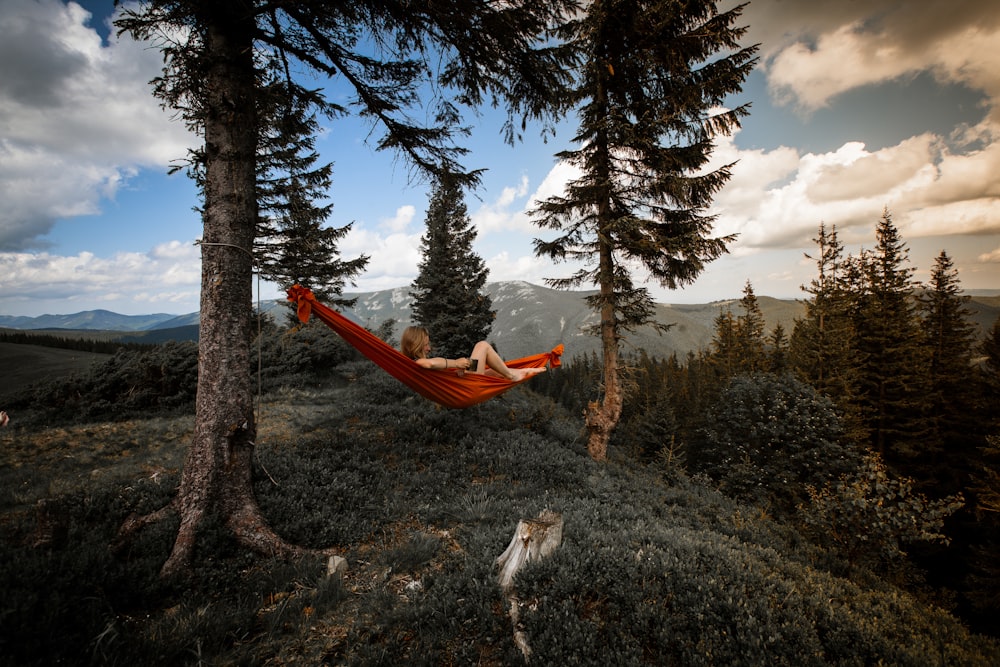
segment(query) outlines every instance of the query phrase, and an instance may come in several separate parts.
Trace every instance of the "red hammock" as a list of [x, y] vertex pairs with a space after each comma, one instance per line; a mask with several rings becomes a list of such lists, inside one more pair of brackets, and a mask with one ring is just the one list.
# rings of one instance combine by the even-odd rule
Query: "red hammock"
[[[309, 289], [295, 284], [288, 292], [288, 300], [296, 303], [298, 318], [305, 324], [312, 313], [368, 358], [419, 394], [445, 407], [464, 408], [486, 401], [520, 384], [501, 377], [475, 373], [458, 374], [456, 369], [425, 369], [373, 334], [336, 311], [320, 303]], [[505, 362], [509, 368], [541, 368], [547, 364], [554, 368], [560, 366], [563, 347], [562, 343], [551, 351]]]

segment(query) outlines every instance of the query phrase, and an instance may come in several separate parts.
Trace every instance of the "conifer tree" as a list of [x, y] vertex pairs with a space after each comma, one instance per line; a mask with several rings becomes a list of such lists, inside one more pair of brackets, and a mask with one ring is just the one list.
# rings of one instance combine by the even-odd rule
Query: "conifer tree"
[[735, 376], [765, 370], [766, 359], [764, 330], [765, 322], [751, 284], [748, 280], [744, 288], [744, 294], [739, 303], [742, 313], [736, 316], [728, 307], [720, 312], [714, 320], [714, 333], [710, 346], [712, 363], [717, 372], [718, 379], [723, 383]]
[[654, 323], [654, 304], [647, 288], [634, 284], [632, 272], [640, 269], [671, 290], [692, 282], [708, 263], [723, 254], [731, 237], [711, 238], [713, 217], [707, 211], [713, 196], [729, 180], [731, 164], [705, 171], [717, 136], [731, 133], [748, 112], [747, 105], [716, 112], [738, 90], [756, 62], [756, 47], [740, 48], [739, 41], [746, 29], [734, 27], [744, 5], [719, 13], [713, 0], [695, 0], [683, 3], [664, 0], [592, 0], [586, 11], [559, 32], [583, 59], [575, 91], [566, 101], [579, 107], [578, 149], [562, 152], [556, 157], [578, 168], [582, 175], [568, 185], [566, 193], [540, 202], [533, 214], [540, 227], [557, 231], [555, 238], [535, 240], [536, 254], [554, 259], [579, 261], [584, 266], [568, 277], [547, 281], [558, 289], [594, 284], [599, 291], [587, 301], [598, 316], [603, 365], [602, 399], [589, 404], [585, 417], [589, 434], [588, 451], [594, 460], [605, 460], [608, 438], [620, 419], [624, 397], [620, 374], [620, 340], [636, 326]]
[[630, 423], [626, 438], [640, 460], [644, 462], [661, 458], [665, 456], [673, 465], [675, 469], [683, 468], [684, 462], [683, 445], [677, 441], [677, 421], [674, 415], [671, 398], [668, 391], [662, 391], [650, 406]]
[[966, 594], [975, 609], [986, 618], [995, 619], [1000, 611], [1000, 435], [989, 435], [986, 439], [985, 445], [976, 458], [971, 490], [976, 520], [969, 560], [970, 573], [968, 577]]
[[976, 521], [972, 542], [967, 596], [976, 610], [992, 623], [1000, 611], [1000, 318], [998, 318], [976, 350], [980, 358], [977, 391], [976, 422], [982, 425], [987, 434], [983, 445], [972, 462], [973, 468], [971, 490]]
[[454, 358], [468, 356], [476, 342], [487, 338], [495, 315], [490, 297], [484, 292], [488, 271], [483, 260], [472, 248], [477, 233], [470, 221], [460, 188], [455, 180], [448, 177], [437, 180], [427, 212], [426, 231], [420, 242], [422, 257], [411, 294], [414, 298], [412, 309], [414, 321], [429, 329], [436, 355]]
[[783, 374], [789, 371], [789, 341], [784, 328], [781, 323], [777, 323], [771, 333], [767, 340], [767, 345], [769, 349], [767, 364], [769, 372], [776, 374]]
[[876, 247], [858, 257], [857, 273], [860, 283], [856, 292], [855, 321], [855, 349], [860, 352], [859, 385], [863, 419], [871, 435], [872, 446], [890, 465], [900, 466], [907, 475], [906, 466], [921, 452], [928, 434], [927, 422], [926, 359], [915, 301], [914, 269], [908, 265], [908, 250], [893, 222], [889, 212], [885, 209], [876, 226]]
[[1000, 437], [1000, 318], [998, 318], [979, 346], [977, 351], [982, 360], [980, 366], [978, 393], [978, 414], [988, 433], [996, 437]]
[[309, 287], [323, 302], [340, 304], [347, 303], [340, 296], [346, 284], [362, 271], [368, 260], [367, 255], [347, 261], [339, 256], [338, 244], [351, 229], [351, 224], [338, 228], [326, 226], [333, 205], [318, 202], [327, 197], [332, 181], [332, 164], [316, 165], [315, 139], [319, 129], [316, 110], [333, 111], [318, 94], [274, 73], [261, 91], [261, 134], [258, 147], [257, 198], [259, 213], [255, 244], [255, 252], [262, 277], [275, 282], [284, 290], [297, 283]]
[[736, 317], [729, 308], [721, 310], [714, 320], [714, 331], [713, 338], [710, 344], [710, 354], [709, 359], [711, 367], [715, 370], [716, 377], [720, 384], [724, 384], [739, 372], [740, 361], [737, 334], [737, 322]]
[[735, 339], [737, 350], [738, 369], [739, 373], [752, 373], [763, 370], [765, 365], [765, 321], [751, 283], [747, 280], [740, 303], [742, 314], [737, 317], [735, 329]]
[[817, 276], [803, 289], [811, 296], [805, 302], [805, 316], [795, 321], [789, 345], [790, 362], [797, 372], [818, 391], [832, 399], [841, 415], [846, 436], [859, 443], [867, 439], [867, 435], [860, 419], [858, 389], [860, 361], [860, 352], [854, 346], [853, 295], [850, 289], [851, 262], [845, 260], [843, 246], [838, 237], [835, 225], [828, 228], [821, 222], [815, 242], [819, 248], [816, 256], [805, 255], [816, 262]]
[[[928, 289], [920, 296], [923, 336], [929, 355], [928, 378], [928, 407], [931, 431], [926, 445], [933, 450], [923, 454], [968, 452], [970, 442], [974, 441], [977, 429], [971, 428], [973, 410], [970, 378], [973, 348], [975, 343], [975, 327], [970, 318], [973, 312], [966, 307], [969, 297], [962, 295], [957, 271], [946, 252], [942, 250], [935, 261]], [[941, 474], [936, 460], [929, 460], [930, 470]], [[953, 460], [948, 467], [958, 462]]]

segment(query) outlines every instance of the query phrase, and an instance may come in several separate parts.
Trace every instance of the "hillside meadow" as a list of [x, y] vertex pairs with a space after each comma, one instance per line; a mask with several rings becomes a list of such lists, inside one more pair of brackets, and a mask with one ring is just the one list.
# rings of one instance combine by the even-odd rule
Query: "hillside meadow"
[[28, 386], [41, 381], [54, 380], [76, 373], [84, 373], [96, 363], [108, 359], [111, 355], [107, 354], [55, 348], [48, 346], [19, 344], [0, 342], [0, 366], [3, 370], [0, 382], [0, 394], [19, 391]]
[[259, 398], [255, 488], [264, 513], [282, 536], [307, 547], [336, 550], [349, 564], [344, 575], [329, 574], [325, 557], [284, 563], [238, 549], [220, 527], [205, 529], [190, 577], [166, 583], [157, 576], [178, 527], [172, 518], [148, 527], [127, 543], [118, 542], [118, 529], [129, 515], [157, 510], [174, 494], [194, 417], [182, 411], [121, 420], [93, 420], [56, 426], [27, 410], [0, 432], [0, 665], [507, 665], [524, 663], [494, 564], [520, 520], [550, 508], [564, 517], [563, 543], [549, 558], [531, 563], [515, 578], [519, 626], [536, 665], [1000, 665], [1000, 648], [993, 639], [971, 633], [935, 598], [906, 591], [879, 575], [848, 567], [760, 508], [739, 504], [717, 492], [709, 481], [638, 464], [612, 451], [612, 460], [601, 465], [588, 459], [578, 418], [524, 387], [464, 412], [440, 409], [413, 394], [367, 362], [345, 361], [332, 372], [339, 380], [270, 389]]

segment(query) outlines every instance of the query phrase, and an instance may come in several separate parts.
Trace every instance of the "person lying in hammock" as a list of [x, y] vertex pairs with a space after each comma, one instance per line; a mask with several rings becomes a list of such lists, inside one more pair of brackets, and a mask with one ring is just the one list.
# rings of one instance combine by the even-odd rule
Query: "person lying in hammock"
[[422, 367], [429, 369], [439, 369], [456, 368], [462, 371], [473, 369], [469, 372], [503, 377], [514, 382], [519, 382], [532, 375], [546, 371], [545, 367], [537, 368], [515, 369], [508, 368], [501, 357], [487, 341], [481, 341], [476, 344], [469, 358], [451, 359], [440, 357], [429, 358], [431, 348], [429, 335], [425, 327], [409, 326], [402, 332], [400, 346], [401, 352]]

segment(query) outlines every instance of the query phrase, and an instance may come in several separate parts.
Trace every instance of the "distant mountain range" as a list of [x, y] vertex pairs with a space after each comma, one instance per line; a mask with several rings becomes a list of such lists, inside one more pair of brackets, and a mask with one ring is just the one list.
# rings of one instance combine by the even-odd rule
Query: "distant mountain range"
[[[489, 338], [505, 357], [517, 357], [549, 349], [560, 343], [565, 346], [567, 357], [599, 352], [599, 340], [585, 331], [597, 322], [596, 315], [588, 308], [585, 299], [595, 291], [560, 291], [520, 281], [490, 283], [485, 289], [497, 314]], [[668, 332], [659, 336], [651, 326], [640, 329], [628, 337], [624, 349], [644, 349], [652, 354], [663, 355], [675, 352], [682, 355], [709, 345], [714, 329], [714, 320], [724, 308], [738, 309], [738, 301], [722, 301], [699, 305], [657, 305], [658, 321], [672, 326]], [[344, 311], [349, 316], [371, 329], [390, 318], [397, 322], [396, 335], [410, 324], [412, 299], [409, 295], [409, 286], [391, 290], [363, 293], [344, 293], [345, 298], [357, 298], [355, 306]], [[759, 297], [759, 302], [770, 327], [779, 322], [790, 332], [795, 317], [800, 316], [805, 308], [798, 302]]]
[[36, 317], [16, 316], [0, 316], [0, 327], [26, 330], [49, 329], [98, 330], [119, 331], [142, 331], [157, 328], [165, 322], [176, 319], [176, 315], [156, 314], [132, 316], [124, 315], [105, 310], [92, 310], [66, 315], [44, 315]]
[[[505, 357], [516, 357], [548, 349], [560, 343], [566, 345], [566, 356], [571, 357], [599, 351], [598, 339], [584, 331], [596, 322], [596, 316], [587, 307], [585, 298], [594, 291], [574, 292], [559, 291], [521, 281], [490, 283], [486, 288], [497, 314], [490, 338]], [[38, 317], [0, 316], [0, 328], [43, 331], [55, 334], [69, 330], [124, 332], [116, 339], [143, 342], [197, 339], [198, 313], [177, 316], [164, 314], [128, 316], [102, 310], [96, 310], [67, 315], [46, 315]], [[660, 357], [674, 352], [681, 356], [707, 347], [713, 337], [715, 318], [727, 309], [740, 314], [739, 299], [700, 304], [659, 304], [656, 311], [659, 321], [672, 327], [660, 336], [650, 327], [640, 329], [629, 336], [624, 346], [625, 351], [643, 349]], [[355, 306], [344, 313], [361, 324], [373, 328], [390, 318], [396, 320], [395, 335], [410, 323], [412, 298], [409, 286], [388, 290], [344, 294], [345, 298], [356, 299]], [[765, 319], [768, 335], [779, 323], [789, 335], [796, 319], [804, 314], [804, 305], [799, 301], [757, 296], [758, 304]], [[982, 336], [1000, 316], [1000, 291], [987, 294], [974, 294], [968, 306]], [[282, 300], [262, 303], [262, 311], [273, 312], [287, 303]]]

